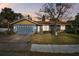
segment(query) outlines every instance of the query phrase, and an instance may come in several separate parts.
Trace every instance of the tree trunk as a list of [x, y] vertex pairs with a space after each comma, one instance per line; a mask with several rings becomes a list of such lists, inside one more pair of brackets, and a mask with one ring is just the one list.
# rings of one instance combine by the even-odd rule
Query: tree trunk
[[40, 26], [40, 34], [44, 33], [43, 32], [42, 26]]
[[75, 27], [75, 34], [77, 34], [77, 29]]
[[57, 36], [58, 35], [56, 23], [54, 26], [54, 35]]
[[9, 23], [8, 21], [8, 32], [10, 27]]
[[13, 32], [13, 25], [10, 25], [10, 31]]
[[55, 19], [54, 30], [54, 35], [57, 36], [58, 34], [57, 27], [56, 23], [58, 19]]

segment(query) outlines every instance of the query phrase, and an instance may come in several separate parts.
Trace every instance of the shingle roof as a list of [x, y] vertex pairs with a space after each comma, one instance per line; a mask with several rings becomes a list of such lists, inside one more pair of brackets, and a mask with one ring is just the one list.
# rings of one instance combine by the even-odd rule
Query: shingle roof
[[68, 25], [67, 24], [66, 22], [58, 21], [46, 21], [48, 22], [44, 21], [37, 21], [38, 25], [55, 25], [53, 24], [62, 25], [60, 24], [64, 25]]
[[9, 24], [16, 24], [16, 23], [21, 21], [26, 20], [33, 23], [37, 25], [54, 25], [56, 21], [57, 26], [58, 25], [62, 25], [60, 24], [64, 25], [67, 25], [67, 22], [63, 22], [58, 20], [57, 21], [51, 20], [53, 21], [36, 21], [24, 19], [19, 19], [21, 20], [18, 20], [14, 22], [13, 22]]
[[15, 21], [9, 24], [16, 24], [16, 23], [21, 21], [26, 20], [35, 24], [37, 24], [35, 21], [31, 20], [24, 19], [20, 19], [20, 20]]

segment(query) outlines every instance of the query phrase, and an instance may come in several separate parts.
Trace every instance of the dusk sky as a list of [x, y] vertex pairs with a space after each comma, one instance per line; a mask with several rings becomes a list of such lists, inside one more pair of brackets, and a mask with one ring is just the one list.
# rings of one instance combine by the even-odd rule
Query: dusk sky
[[[12, 10], [18, 13], [22, 13], [24, 15], [30, 14], [33, 18], [35, 16], [35, 12], [38, 12], [41, 7], [42, 7], [43, 3], [0, 3], [0, 12], [2, 8], [7, 7], [12, 8]], [[73, 4], [73, 12], [72, 12], [74, 16], [78, 11], [79, 13], [79, 4]]]
[[18, 13], [22, 13], [24, 15], [31, 14], [29, 15], [34, 16], [36, 11], [37, 12], [38, 12], [40, 8], [41, 8], [43, 4], [39, 3], [1, 3], [0, 6], [0, 12], [2, 8], [7, 7], [12, 8], [12, 10]]

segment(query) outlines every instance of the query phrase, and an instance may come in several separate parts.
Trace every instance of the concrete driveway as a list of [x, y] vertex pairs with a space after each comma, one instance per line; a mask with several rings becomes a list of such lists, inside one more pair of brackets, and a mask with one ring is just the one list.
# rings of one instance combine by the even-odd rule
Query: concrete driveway
[[[0, 55], [3, 55], [1, 54], [5, 55], [4, 54], [9, 55], [11, 54], [11, 51], [14, 56], [13, 50], [14, 51], [29, 51], [31, 47], [31, 35], [19, 35], [15, 34], [13, 35], [12, 35], [5, 37], [2, 39], [0, 39]], [[7, 52], [4, 53], [5, 50]], [[9, 51], [10, 53], [5, 53], [8, 52]], [[2, 52], [2, 51], [3, 51], [4, 52]], [[15, 52], [15, 54], [16, 54], [16, 53]]]

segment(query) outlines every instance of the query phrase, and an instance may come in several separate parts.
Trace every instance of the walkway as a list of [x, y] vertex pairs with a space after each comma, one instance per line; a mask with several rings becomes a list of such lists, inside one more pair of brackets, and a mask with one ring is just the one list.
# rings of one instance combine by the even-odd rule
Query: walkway
[[53, 45], [47, 44], [49, 45], [36, 44], [32, 44], [31, 51], [42, 52], [46, 52], [59, 53], [76, 53], [77, 52], [78, 54], [79, 50], [79, 45], [55, 45], [51, 44]]

